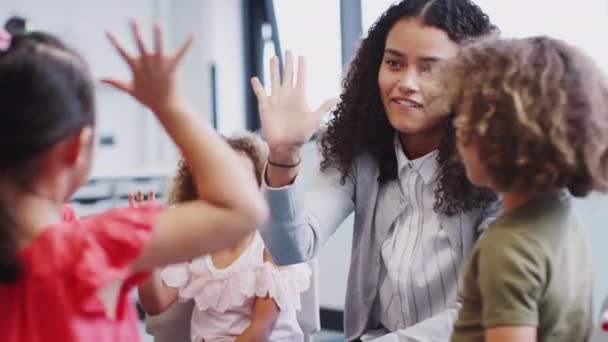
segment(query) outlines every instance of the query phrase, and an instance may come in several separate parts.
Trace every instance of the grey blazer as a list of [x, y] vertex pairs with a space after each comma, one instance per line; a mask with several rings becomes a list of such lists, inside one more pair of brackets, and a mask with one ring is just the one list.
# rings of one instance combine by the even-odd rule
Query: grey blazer
[[[320, 172], [317, 167], [305, 189], [298, 178], [291, 186], [277, 189], [270, 188], [265, 183], [263, 189], [271, 210], [271, 219], [261, 228], [261, 234], [275, 262], [282, 265], [302, 262], [313, 257], [326, 240], [331, 236], [351, 212], [355, 211], [353, 241], [344, 315], [346, 340], [355, 340], [370, 328], [370, 313], [378, 291], [381, 267], [381, 244], [386, 238], [392, 224], [404, 208], [404, 200], [396, 200], [389, 205], [380, 207], [376, 206], [379, 190], [378, 176], [379, 170], [375, 161], [368, 155], [363, 155], [356, 160], [353, 175], [347, 179], [345, 184], [341, 186], [339, 173], [332, 171]], [[485, 210], [475, 210], [451, 217], [442, 215], [440, 221], [457, 253], [465, 259], [489, 218], [497, 216], [500, 203], [495, 203]], [[385, 191], [394, 192], [395, 198], [403, 198], [396, 179], [390, 186], [383, 187]]]

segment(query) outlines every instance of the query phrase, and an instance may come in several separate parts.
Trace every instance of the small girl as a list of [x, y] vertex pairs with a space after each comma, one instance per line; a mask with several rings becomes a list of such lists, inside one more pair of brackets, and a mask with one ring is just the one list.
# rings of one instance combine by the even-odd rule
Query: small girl
[[150, 204], [138, 208], [116, 209], [80, 221], [65, 203], [86, 180], [91, 167], [95, 140], [93, 132], [95, 122], [94, 85], [86, 64], [80, 56], [52, 35], [42, 32], [25, 32], [23, 25], [3, 34], [0, 47], [0, 264], [0, 333], [4, 342], [79, 341], [131, 342], [139, 340], [137, 315], [128, 298], [129, 291], [155, 267], [182, 261], [223, 248], [251, 233], [253, 227], [263, 221], [267, 210], [255, 183], [242, 169], [236, 155], [220, 137], [191, 111], [178, 91], [175, 70], [192, 40], [186, 41], [175, 53], [167, 54], [162, 50], [160, 27], [154, 26], [154, 49], [149, 50], [141, 40], [138, 26], [132, 23], [139, 54], [129, 54], [110, 33], [109, 38], [131, 69], [134, 78], [129, 82], [111, 79], [105, 81], [131, 95], [149, 108], [174, 140], [187, 160], [202, 200], [178, 205], [168, 210]]
[[479, 240], [464, 270], [460, 295], [462, 305], [451, 341], [531, 341], [570, 342], [587, 341], [592, 325], [591, 309], [592, 283], [590, 245], [586, 229], [574, 212], [570, 194], [580, 198], [595, 190], [606, 191], [608, 183], [606, 164], [608, 153], [608, 88], [604, 74], [595, 63], [576, 49], [558, 40], [547, 37], [534, 37], [523, 39], [491, 39], [473, 44], [465, 49], [438, 74], [445, 93], [433, 105], [440, 110], [450, 107], [456, 114], [456, 127], [459, 152], [465, 164], [468, 178], [477, 185], [489, 188], [501, 194], [503, 199], [502, 216], [494, 222]]
[[[257, 230], [234, 245], [221, 251], [195, 259], [188, 263], [172, 265], [162, 270], [156, 278], [140, 286], [139, 294], [142, 306], [147, 313], [153, 315], [163, 312], [177, 300], [184, 301], [194, 300], [195, 304], [191, 321], [191, 338], [192, 342], [207, 341], [284, 341], [297, 342], [303, 340], [303, 334], [296, 317], [296, 311], [301, 308], [300, 294], [309, 287], [310, 270], [306, 264], [302, 264], [278, 268], [273, 263]], [[229, 145], [238, 153], [242, 166], [260, 186], [266, 155], [266, 146], [260, 138], [251, 132], [225, 139]], [[178, 171], [168, 195], [168, 202], [173, 204], [196, 199], [198, 195], [186, 163], [181, 160]]]

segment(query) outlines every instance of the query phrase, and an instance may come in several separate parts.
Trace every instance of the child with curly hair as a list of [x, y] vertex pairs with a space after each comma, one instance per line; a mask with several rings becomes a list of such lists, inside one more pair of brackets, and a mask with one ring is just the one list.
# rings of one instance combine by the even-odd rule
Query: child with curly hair
[[[194, 301], [190, 329], [190, 337], [193, 342], [262, 341], [303, 341], [303, 333], [297, 321], [296, 311], [301, 308], [300, 293], [308, 289], [311, 272], [306, 263], [280, 268], [274, 265], [259, 234], [255, 231], [235, 244], [218, 252], [194, 259], [190, 262], [168, 266], [160, 271], [148, 282], [138, 288], [142, 306], [149, 315], [157, 315], [165, 311], [179, 299], [181, 302]], [[226, 138], [229, 145], [236, 151], [243, 166], [251, 176], [251, 181], [261, 185], [261, 176], [266, 160], [266, 146], [261, 138], [250, 132], [243, 133]], [[198, 199], [197, 191], [187, 164], [182, 159], [168, 194], [169, 205]]]
[[607, 123], [608, 89], [605, 76], [595, 63], [575, 48], [561, 41], [547, 37], [534, 37], [523, 39], [487, 39], [464, 48], [456, 58], [446, 63], [437, 74], [439, 84], [445, 91], [430, 104], [437, 111], [454, 110], [458, 149], [466, 167], [468, 178], [476, 185], [493, 189], [503, 196], [502, 216], [495, 221], [478, 241], [465, 268], [459, 295], [463, 303], [451, 341], [543, 341], [560, 342], [585, 341], [590, 334], [592, 323], [591, 315], [592, 279], [589, 238], [586, 229], [574, 212], [570, 194], [581, 198], [591, 191], [605, 191], [607, 187], [608, 127]]
[[131, 79], [104, 78], [105, 83], [131, 96], [149, 109], [188, 161], [201, 199], [177, 205], [169, 209], [154, 204], [135, 208], [117, 208], [80, 219], [67, 203], [88, 178], [94, 161], [96, 116], [96, 83], [85, 60], [57, 36], [44, 31], [30, 31], [24, 18], [12, 17], [5, 26], [6, 31], [0, 34], [0, 235], [0, 338], [3, 342], [46, 341], [79, 342], [134, 342], [140, 340], [136, 311], [129, 298], [130, 290], [146, 278], [151, 270], [225, 248], [252, 232], [255, 227], [264, 221], [268, 211], [261, 195], [242, 169], [235, 154], [210, 126], [201, 120], [180, 91], [177, 69], [192, 42], [190, 37], [177, 50], [169, 52], [163, 48], [163, 29], [155, 23], [151, 36], [154, 42], [151, 46], [142, 39], [143, 32], [135, 21], [130, 24], [136, 50], [129, 53], [111, 32], [107, 33], [108, 38], [131, 72]]

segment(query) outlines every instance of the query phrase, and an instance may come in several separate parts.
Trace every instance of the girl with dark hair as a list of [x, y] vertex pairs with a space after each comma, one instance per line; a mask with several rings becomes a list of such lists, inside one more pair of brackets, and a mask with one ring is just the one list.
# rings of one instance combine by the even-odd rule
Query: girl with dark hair
[[87, 179], [93, 158], [95, 114], [93, 84], [86, 64], [80, 56], [52, 35], [39, 31], [25, 32], [24, 20], [10, 20], [4, 37], [9, 36], [0, 52], [0, 313], [0, 334], [5, 342], [42, 341], [137, 341], [139, 328], [136, 312], [128, 299], [130, 291], [152, 268], [186, 260], [230, 246], [248, 234], [264, 219], [266, 208], [257, 186], [241, 167], [238, 158], [220, 136], [198, 119], [178, 92], [176, 69], [191, 40], [172, 54], [163, 53], [160, 28], [155, 26], [153, 50], [148, 50], [142, 42], [137, 24], [132, 25], [139, 51], [137, 55], [128, 54], [110, 33], [109, 37], [130, 68], [134, 77], [131, 81], [105, 80], [110, 84], [128, 93], [150, 109], [176, 143], [187, 160], [202, 200], [191, 201], [168, 210], [152, 205], [136, 208], [116, 209], [81, 220], [76, 219], [72, 210], [64, 204]]
[[288, 51], [282, 81], [276, 58], [271, 59], [271, 95], [267, 95], [259, 81], [254, 78], [252, 84], [259, 102], [263, 132], [270, 147], [264, 189], [271, 211], [271, 220], [262, 228], [262, 235], [275, 261], [280, 264], [296, 263], [313, 257], [346, 217], [354, 211], [355, 217], [353, 244], [344, 319], [347, 340], [366, 339], [381, 335], [385, 340], [444, 341], [449, 338], [458, 308], [456, 293], [461, 266], [489, 217], [496, 215], [497, 199], [492, 192], [475, 186], [467, 180], [464, 168], [457, 157], [451, 112], [433, 114], [426, 110], [421, 88], [439, 61], [455, 57], [462, 42], [492, 33], [495, 29], [481, 9], [469, 0], [404, 0], [390, 7], [374, 24], [358, 50], [343, 82], [343, 91], [330, 123], [319, 142], [322, 158], [319, 171], [308, 189], [299, 189], [298, 180], [301, 148], [317, 129], [323, 115], [332, 102], [327, 102], [317, 111], [311, 111], [305, 101], [305, 65], [302, 57], [298, 62], [297, 80], [294, 85], [293, 59]]

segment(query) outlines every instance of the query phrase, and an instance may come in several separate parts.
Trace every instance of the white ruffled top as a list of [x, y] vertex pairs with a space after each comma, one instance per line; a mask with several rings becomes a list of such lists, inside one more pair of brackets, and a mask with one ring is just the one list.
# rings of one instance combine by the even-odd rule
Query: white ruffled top
[[233, 341], [250, 325], [255, 297], [272, 297], [281, 311], [269, 341], [280, 341], [299, 342], [303, 341], [303, 334], [297, 320], [296, 311], [301, 309], [300, 294], [309, 288], [311, 272], [307, 264], [278, 267], [269, 262], [264, 261], [264, 243], [257, 232], [250, 244], [236, 260], [227, 268], [219, 269], [215, 267], [210, 256], [205, 256], [195, 259], [191, 262], [171, 265], [161, 270], [161, 278], [167, 286], [177, 288], [180, 301], [194, 300], [195, 304], [191, 323], [191, 341], [196, 342], [224, 342]]

